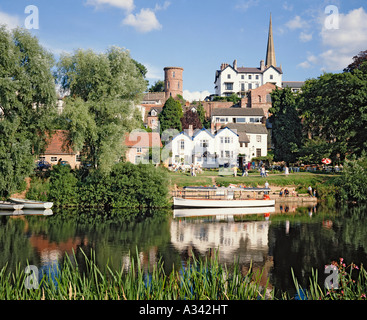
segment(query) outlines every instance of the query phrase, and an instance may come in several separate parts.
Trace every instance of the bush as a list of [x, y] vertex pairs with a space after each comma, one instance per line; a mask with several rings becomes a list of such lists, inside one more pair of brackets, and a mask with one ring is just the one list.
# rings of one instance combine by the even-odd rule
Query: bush
[[77, 179], [69, 166], [55, 165], [52, 169], [50, 173], [49, 184], [49, 189], [48, 200], [53, 201], [56, 205], [60, 205], [65, 206], [74, 205], [78, 203], [78, 190], [77, 185], [78, 179]]
[[42, 201], [48, 201], [49, 188], [50, 186], [48, 179], [43, 179], [37, 176], [33, 176], [35, 177], [32, 177], [30, 187], [26, 194], [26, 198], [28, 199], [32, 199]]
[[346, 160], [344, 164], [342, 173], [339, 177], [336, 182], [340, 189], [340, 201], [367, 202], [367, 158], [364, 153], [359, 159], [354, 158], [350, 160]]

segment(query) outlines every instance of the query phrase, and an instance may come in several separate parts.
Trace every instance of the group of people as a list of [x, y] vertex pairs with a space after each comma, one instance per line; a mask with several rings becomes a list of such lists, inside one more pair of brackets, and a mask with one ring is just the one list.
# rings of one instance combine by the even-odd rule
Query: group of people
[[310, 185], [308, 188], [308, 193], [310, 197], [315, 197], [317, 196], [317, 192], [315, 188], [314, 191]]

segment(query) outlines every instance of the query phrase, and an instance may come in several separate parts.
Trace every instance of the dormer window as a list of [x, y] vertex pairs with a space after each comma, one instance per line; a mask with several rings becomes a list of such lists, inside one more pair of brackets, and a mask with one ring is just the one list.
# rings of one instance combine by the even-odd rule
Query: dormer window
[[156, 116], [157, 114], [156, 110], [152, 110], [151, 114], [152, 116]]

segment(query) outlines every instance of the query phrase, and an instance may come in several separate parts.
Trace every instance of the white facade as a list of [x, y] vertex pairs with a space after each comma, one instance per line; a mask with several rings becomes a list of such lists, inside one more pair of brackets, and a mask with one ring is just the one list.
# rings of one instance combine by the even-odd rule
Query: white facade
[[183, 164], [187, 165], [194, 164], [199, 164], [203, 167], [217, 167], [226, 164], [233, 165], [237, 164], [237, 159], [239, 152], [239, 137], [235, 132], [228, 128], [220, 129], [214, 136], [207, 129], [197, 130], [192, 136], [185, 132], [182, 132], [172, 139], [167, 146], [172, 152], [171, 163], [176, 165]]
[[267, 134], [256, 134], [246, 133], [247, 137], [249, 138], [249, 142], [244, 142], [240, 143], [239, 154], [244, 157], [245, 162], [250, 162], [254, 157], [265, 156], [267, 155]]
[[232, 66], [228, 64], [222, 64], [221, 69], [216, 71], [215, 80], [215, 94], [219, 96], [229, 96], [235, 93], [241, 96], [246, 92], [252, 89], [255, 89], [269, 82], [281, 87], [282, 87], [282, 71], [280, 67], [269, 66], [268, 68], [265, 68], [262, 60], [259, 68], [237, 67], [237, 62], [235, 61]]

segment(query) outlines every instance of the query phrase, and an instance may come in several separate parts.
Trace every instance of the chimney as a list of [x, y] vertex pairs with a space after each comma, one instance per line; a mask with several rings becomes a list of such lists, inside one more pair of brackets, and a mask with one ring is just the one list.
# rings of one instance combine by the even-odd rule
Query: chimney
[[237, 70], [237, 60], [235, 59], [233, 63], [233, 69], [236, 70]]
[[261, 60], [260, 63], [260, 69], [262, 72], [265, 68], [264, 60]]
[[189, 125], [188, 134], [191, 138], [193, 135], [193, 125]]

